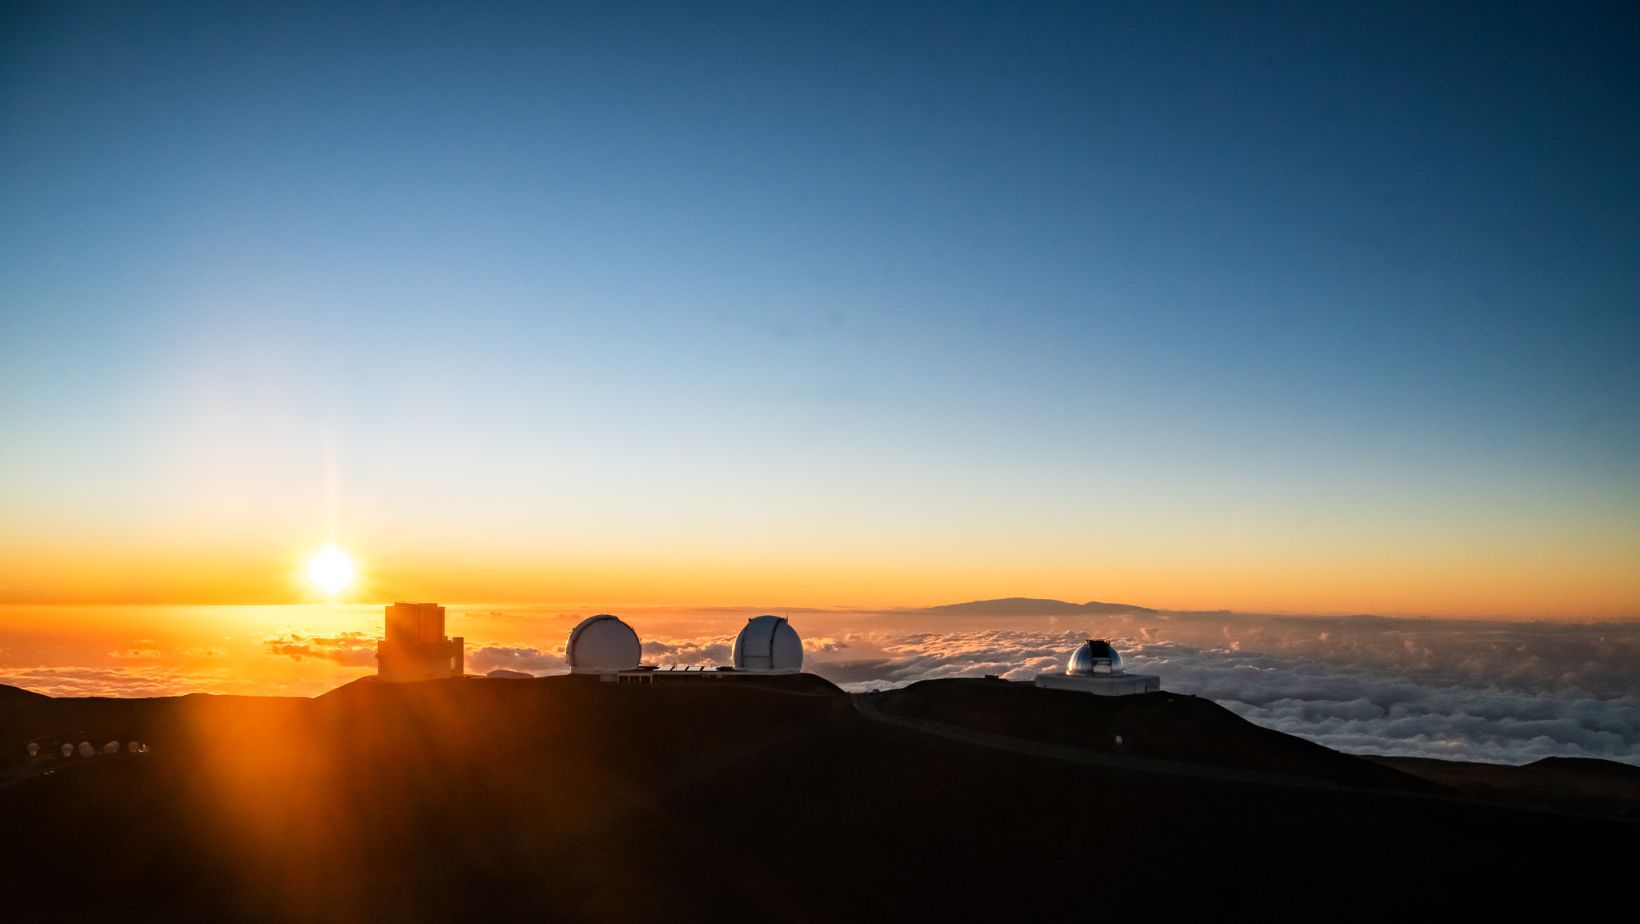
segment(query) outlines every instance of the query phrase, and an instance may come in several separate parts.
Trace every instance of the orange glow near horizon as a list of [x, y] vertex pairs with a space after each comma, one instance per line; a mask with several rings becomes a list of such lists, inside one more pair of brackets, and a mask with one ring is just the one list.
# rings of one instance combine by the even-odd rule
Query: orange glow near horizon
[[1214, 555], [1207, 549], [1177, 546], [1174, 558], [1136, 542], [1098, 557], [1060, 548], [986, 556], [980, 549], [918, 549], [891, 557], [869, 548], [710, 548], [702, 544], [638, 547], [624, 556], [609, 548], [556, 548], [534, 555], [494, 548], [411, 550], [354, 537], [375, 551], [366, 567], [335, 546], [300, 555], [271, 543], [221, 545], [187, 554], [179, 548], [103, 549], [74, 556], [67, 549], [33, 548], [3, 556], [10, 574], [0, 575], [0, 604], [163, 604], [268, 605], [326, 602], [385, 602], [401, 599], [525, 604], [580, 600], [588, 605], [767, 606], [896, 609], [1014, 596], [1129, 603], [1158, 609], [1534, 618], [1625, 618], [1640, 615], [1640, 578], [1624, 565], [1622, 548], [1533, 555], [1529, 549], [1465, 549], [1433, 554], [1389, 548], [1287, 549], [1260, 555], [1248, 550]]

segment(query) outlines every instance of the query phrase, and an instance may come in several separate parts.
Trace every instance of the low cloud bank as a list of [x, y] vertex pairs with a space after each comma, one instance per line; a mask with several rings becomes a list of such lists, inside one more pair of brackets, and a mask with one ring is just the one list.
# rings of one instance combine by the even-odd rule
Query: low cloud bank
[[666, 639], [645, 641], [642, 646], [642, 655], [645, 662], [663, 665], [699, 666], [707, 668], [730, 665], [732, 661], [732, 638], [711, 637], [696, 639]]
[[1548, 756], [1600, 757], [1640, 765], [1640, 623], [1487, 623], [1373, 618], [1249, 617], [1214, 614], [1145, 614], [1084, 621], [1061, 631], [1006, 629], [949, 632], [863, 633], [842, 639], [853, 647], [873, 650], [875, 658], [811, 661], [809, 668], [852, 691], [896, 687], [923, 679], [991, 674], [1026, 681], [1039, 672], [1063, 670], [1065, 655], [1086, 637], [1110, 637], [1124, 653], [1129, 670], [1161, 674], [1165, 689], [1211, 698], [1251, 721], [1347, 752], [1522, 763]]
[[1251, 721], [1347, 752], [1522, 763], [1549, 756], [1601, 757], [1640, 765], [1640, 695], [1597, 695], [1575, 682], [1564, 683], [1558, 670], [1545, 672], [1537, 686], [1511, 662], [1499, 663], [1496, 676], [1454, 681], [1446, 671], [1394, 670], [1253, 652], [1161, 644], [1142, 649], [1150, 665], [1166, 678], [1167, 687], [1213, 699]]
[[564, 672], [568, 668], [561, 648], [557, 651], [545, 650], [534, 647], [510, 646], [493, 644], [468, 651], [466, 657], [466, 671], [471, 674], [484, 674], [497, 669], [534, 674]]
[[131, 668], [63, 667], [24, 667], [0, 669], [0, 683], [56, 697], [112, 696], [117, 697], [155, 697], [174, 696], [197, 692], [230, 693], [261, 693], [261, 689], [237, 680], [225, 671], [194, 672], [158, 667]]

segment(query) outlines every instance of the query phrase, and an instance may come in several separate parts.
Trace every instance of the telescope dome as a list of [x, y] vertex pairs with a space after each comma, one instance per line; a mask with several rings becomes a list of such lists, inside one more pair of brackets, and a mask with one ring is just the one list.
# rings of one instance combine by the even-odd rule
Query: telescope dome
[[795, 673], [802, 669], [803, 649], [800, 637], [785, 618], [773, 615], [762, 615], [751, 619], [736, 637], [733, 648], [733, 663], [736, 670], [773, 673]]
[[566, 657], [572, 673], [611, 673], [638, 668], [641, 655], [639, 639], [633, 629], [613, 615], [601, 614], [586, 618], [574, 628], [569, 636], [566, 648]]
[[1066, 673], [1070, 675], [1090, 675], [1098, 673], [1119, 673], [1123, 670], [1121, 656], [1107, 640], [1095, 640], [1091, 639], [1086, 641], [1072, 653]]

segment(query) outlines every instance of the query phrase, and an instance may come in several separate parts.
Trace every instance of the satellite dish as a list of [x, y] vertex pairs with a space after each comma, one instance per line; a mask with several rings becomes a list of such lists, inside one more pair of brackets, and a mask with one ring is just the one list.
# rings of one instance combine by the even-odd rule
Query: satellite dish
[[40, 750], [40, 745], [35, 742], [30, 742], [27, 746], [27, 752], [30, 757], [33, 757], [37, 756]]
[[82, 741], [79, 745], [78, 750], [81, 757], [93, 757], [96, 753], [96, 749], [87, 741]]

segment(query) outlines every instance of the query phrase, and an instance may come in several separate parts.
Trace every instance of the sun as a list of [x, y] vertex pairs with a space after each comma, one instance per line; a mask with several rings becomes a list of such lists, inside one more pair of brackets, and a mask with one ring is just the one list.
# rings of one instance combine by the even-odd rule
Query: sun
[[356, 572], [355, 564], [347, 553], [333, 544], [328, 544], [309, 559], [307, 566], [307, 575], [312, 584], [327, 594], [334, 596], [346, 588], [353, 582]]

